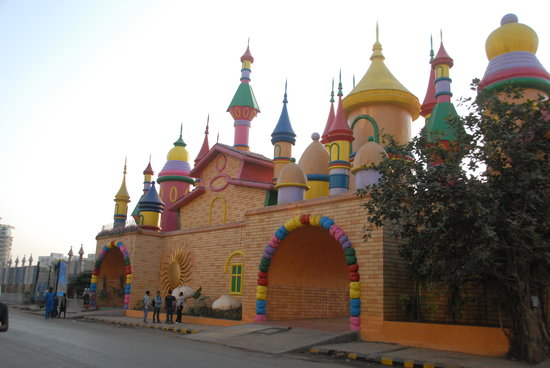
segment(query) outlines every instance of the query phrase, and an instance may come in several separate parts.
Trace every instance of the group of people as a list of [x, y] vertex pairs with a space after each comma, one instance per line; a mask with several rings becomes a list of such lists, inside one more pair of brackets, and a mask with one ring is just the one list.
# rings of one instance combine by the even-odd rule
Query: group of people
[[47, 319], [56, 317], [60, 318], [63, 312], [63, 318], [67, 317], [66, 316], [67, 306], [67, 297], [65, 292], [59, 298], [53, 291], [52, 287], [49, 287], [48, 291], [45, 295], [45, 318]]
[[[182, 323], [182, 319], [184, 303], [185, 298], [184, 297], [183, 292], [180, 292], [178, 298], [172, 295], [172, 290], [169, 290], [167, 295], [164, 298], [164, 306], [166, 315], [166, 319], [165, 323], [169, 324], [173, 324], [174, 309], [176, 312], [176, 324]], [[160, 323], [160, 312], [163, 305], [163, 299], [160, 291], [157, 291], [155, 296], [151, 299], [150, 292], [148, 289], [143, 297], [144, 313], [143, 323], [147, 323], [147, 317], [150, 304], [153, 309], [153, 323]]]

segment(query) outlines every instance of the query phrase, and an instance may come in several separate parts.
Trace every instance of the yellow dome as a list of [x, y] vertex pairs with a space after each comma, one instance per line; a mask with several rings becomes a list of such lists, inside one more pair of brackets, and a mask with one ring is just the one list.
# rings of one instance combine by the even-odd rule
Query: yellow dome
[[280, 187], [289, 186], [303, 187], [309, 189], [307, 185], [307, 179], [305, 175], [303, 170], [294, 162], [290, 162], [282, 168], [277, 179], [277, 184], [275, 185], [275, 189], [279, 189]]
[[327, 151], [324, 147], [319, 141], [319, 134], [315, 132], [312, 136], [313, 141], [306, 149], [303, 153], [299, 161], [298, 165], [303, 171], [306, 175], [311, 174], [319, 174], [328, 175], [328, 167], [330, 159], [329, 155]]
[[188, 152], [185, 147], [181, 146], [175, 146], [168, 152], [167, 159], [168, 161], [175, 160], [188, 162]]
[[485, 47], [488, 59], [490, 60], [497, 56], [510, 52], [521, 51], [536, 53], [538, 46], [538, 37], [536, 33], [533, 29], [526, 25], [518, 23], [518, 17], [512, 14], [508, 14], [501, 19], [501, 26], [491, 33], [487, 39]]
[[371, 166], [379, 164], [382, 160], [388, 157], [386, 152], [382, 146], [377, 143], [373, 141], [369, 141], [362, 146], [361, 147], [355, 156], [353, 166], [351, 171], [353, 174], [359, 170], [368, 168]]

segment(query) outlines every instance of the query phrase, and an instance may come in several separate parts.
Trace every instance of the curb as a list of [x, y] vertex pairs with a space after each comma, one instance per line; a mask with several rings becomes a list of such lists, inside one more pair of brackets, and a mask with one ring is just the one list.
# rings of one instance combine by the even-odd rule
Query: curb
[[110, 320], [105, 319], [96, 317], [83, 317], [84, 319], [99, 322], [116, 325], [117, 326], [140, 327], [144, 328], [157, 329], [170, 332], [185, 334], [195, 334], [201, 331], [187, 328], [182, 328], [170, 327], [158, 325], [139, 323]]
[[409, 368], [464, 368], [457, 365], [440, 364], [432, 362], [399, 358], [395, 357], [390, 357], [377, 354], [371, 354], [357, 353], [342, 351], [319, 348], [310, 348], [310, 354], [317, 354], [326, 355], [331, 357], [370, 362], [388, 366], [404, 367]]

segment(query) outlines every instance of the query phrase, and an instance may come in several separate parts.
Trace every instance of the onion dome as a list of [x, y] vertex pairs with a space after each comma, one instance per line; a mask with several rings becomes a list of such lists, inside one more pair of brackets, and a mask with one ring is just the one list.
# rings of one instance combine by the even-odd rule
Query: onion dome
[[197, 156], [194, 161], [195, 165], [200, 161], [201, 161], [204, 156], [208, 153], [210, 149], [208, 140], [209, 128], [209, 116], [208, 114], [207, 121], [205, 132], [205, 136], [200, 150]]
[[357, 153], [355, 157], [351, 171], [354, 175], [357, 171], [367, 169], [378, 164], [388, 157], [387, 153], [382, 146], [377, 143], [373, 141], [369, 141], [362, 146]]
[[334, 102], [335, 102], [334, 97], [334, 80], [333, 78], [332, 83], [331, 97], [330, 102], [331, 104], [328, 117], [327, 120], [323, 133], [321, 137], [322, 137], [321, 143], [326, 144], [324, 143], [328, 143], [327, 139], [328, 137], [328, 133], [334, 121], [335, 117]]
[[283, 106], [279, 120], [271, 135], [272, 139], [271, 140], [272, 144], [283, 141], [288, 142], [294, 145], [296, 140], [296, 135], [292, 128], [287, 108], [287, 102], [288, 104], [287, 95], [287, 84], [285, 81], [285, 90], [283, 102]]
[[382, 46], [378, 39], [378, 24], [376, 30], [376, 41], [373, 46], [373, 52], [371, 58], [371, 65], [361, 80], [349, 94], [343, 100], [345, 112], [349, 112], [359, 107], [372, 104], [386, 103], [400, 106], [410, 112], [413, 121], [418, 118], [420, 105], [417, 97], [415, 96], [398, 81], [389, 70], [384, 63], [385, 58], [382, 52]]
[[329, 155], [327, 151], [324, 147], [319, 141], [319, 133], [313, 133], [311, 137], [313, 141], [310, 144], [305, 150], [302, 155], [299, 161], [298, 165], [303, 171], [307, 175], [313, 174], [320, 175], [328, 175], [328, 167], [330, 159]]
[[277, 184], [275, 185], [275, 189], [278, 189], [282, 187], [290, 187], [288, 186], [297, 187], [301, 187], [306, 189], [310, 189], [307, 184], [307, 179], [302, 168], [295, 163], [293, 159], [291, 159], [291, 162], [284, 166], [280, 172], [277, 180]]
[[173, 143], [174, 147], [168, 152], [167, 159], [169, 161], [175, 160], [180, 161], [188, 161], [188, 152], [185, 147], [186, 147], [186, 145], [182, 138], [182, 125], [180, 128], [180, 135], [177, 141]]
[[516, 14], [506, 14], [501, 21], [501, 26], [491, 33], [486, 42], [486, 53], [489, 60], [489, 64], [478, 89], [497, 88], [508, 82], [512, 82], [521, 87], [538, 89], [550, 95], [550, 75], [544, 68], [535, 55], [538, 48], [538, 37], [535, 31], [526, 25], [519, 23]]
[[164, 208], [164, 204], [160, 198], [156, 190], [155, 186], [155, 182], [153, 180], [151, 187], [143, 199], [139, 202], [140, 212], [146, 211], [157, 212], [161, 212]]

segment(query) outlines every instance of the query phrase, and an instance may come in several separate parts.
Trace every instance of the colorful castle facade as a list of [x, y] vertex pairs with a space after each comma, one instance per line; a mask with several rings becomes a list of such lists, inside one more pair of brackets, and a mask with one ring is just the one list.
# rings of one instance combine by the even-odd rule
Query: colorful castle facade
[[[179, 286], [201, 287], [203, 294], [215, 298], [228, 293], [242, 303], [242, 322], [301, 319], [345, 318], [351, 330], [357, 330], [364, 339], [484, 354], [501, 354], [507, 350], [507, 341], [501, 329], [491, 327], [403, 322], [400, 297], [409, 293], [413, 286], [398, 255], [399, 239], [392, 239], [385, 228], [376, 228], [367, 244], [364, 239], [365, 215], [362, 204], [366, 199], [357, 198], [354, 190], [378, 182], [379, 176], [373, 166], [387, 156], [380, 134], [391, 134], [399, 143], [410, 141], [411, 123], [421, 115], [425, 118], [427, 132], [443, 132], [437, 137], [444, 146], [455, 138], [447, 120], [457, 114], [452, 102], [450, 70], [454, 62], [442, 45], [430, 64], [426, 97], [422, 103], [394, 77], [385, 64], [377, 26], [370, 66], [362, 78], [345, 97], [339, 80], [335, 102], [333, 90], [326, 126], [318, 127], [322, 134], [312, 133], [312, 141], [296, 164], [292, 150], [296, 140], [287, 108], [288, 97], [285, 89], [281, 114], [272, 134], [273, 158], [253, 153], [249, 132], [260, 109], [251, 86], [253, 57], [248, 46], [242, 58], [240, 83], [227, 109], [234, 121], [234, 145], [217, 143], [209, 147], [207, 125], [203, 144], [191, 168], [182, 130], [155, 182], [150, 162], [144, 172], [144, 190], [132, 213], [138, 227], [125, 227], [130, 198], [124, 179], [115, 199], [114, 231], [98, 234], [96, 262], [91, 285], [92, 302], [102, 305], [100, 293], [111, 286], [125, 290], [119, 303], [130, 313], [141, 307], [141, 297], [146, 290], [160, 290], [164, 293]], [[538, 40], [535, 31], [508, 14], [487, 40], [486, 50], [490, 62], [479, 88], [491, 89], [511, 80], [526, 88], [527, 96], [550, 95], [550, 77], [535, 56]]]

